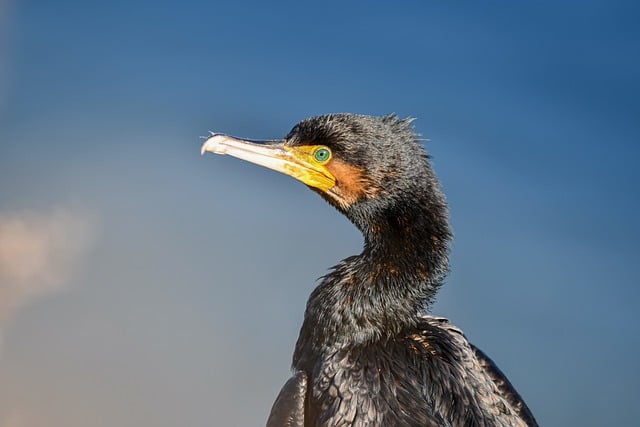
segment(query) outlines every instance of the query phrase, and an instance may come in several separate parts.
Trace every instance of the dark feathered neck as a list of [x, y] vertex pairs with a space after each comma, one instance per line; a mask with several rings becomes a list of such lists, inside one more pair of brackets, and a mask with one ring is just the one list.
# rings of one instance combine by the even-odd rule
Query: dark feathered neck
[[346, 213], [364, 234], [365, 244], [362, 254], [345, 259], [328, 274], [310, 296], [294, 359], [294, 364], [303, 363], [304, 355], [316, 354], [325, 350], [370, 343], [379, 340], [389, 339], [416, 325], [418, 312], [423, 311], [433, 299], [448, 268], [448, 242], [451, 236], [446, 205], [435, 181], [431, 181], [420, 199], [409, 199], [394, 203], [378, 202], [380, 206], [359, 206], [360, 210]]

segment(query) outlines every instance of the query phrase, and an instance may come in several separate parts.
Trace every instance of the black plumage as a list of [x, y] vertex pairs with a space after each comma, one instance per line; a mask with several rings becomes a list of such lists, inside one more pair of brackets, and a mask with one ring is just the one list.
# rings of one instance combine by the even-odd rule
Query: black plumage
[[[351, 220], [364, 236], [364, 248], [361, 254], [344, 259], [327, 274], [310, 296], [293, 358], [294, 375], [283, 388], [269, 416], [268, 426], [533, 426], [537, 423], [526, 405], [506, 378], [486, 355], [469, 343], [461, 331], [444, 319], [425, 314], [448, 270], [448, 256], [451, 237], [447, 205], [424, 148], [419, 143], [410, 120], [402, 120], [393, 115], [376, 117], [348, 114], [335, 114], [306, 119], [295, 126], [283, 140], [266, 142], [260, 147], [279, 147], [278, 159], [294, 153], [293, 163], [301, 169], [296, 173], [260, 161], [256, 162], [292, 175], [306, 183]], [[328, 150], [330, 161], [322, 153], [309, 161], [307, 153], [318, 153], [318, 147]], [[209, 144], [225, 145], [224, 136], [214, 136]], [[305, 168], [313, 169], [320, 177], [309, 179]], [[203, 147], [203, 151], [226, 153], [225, 149]]]

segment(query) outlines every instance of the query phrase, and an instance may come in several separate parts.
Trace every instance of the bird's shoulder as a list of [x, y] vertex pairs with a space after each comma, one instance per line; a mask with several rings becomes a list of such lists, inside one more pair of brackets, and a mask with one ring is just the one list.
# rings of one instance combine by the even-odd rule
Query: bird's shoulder
[[[495, 424], [537, 426], [535, 419], [524, 401], [512, 385], [506, 376], [488, 356], [477, 347], [468, 341], [462, 330], [446, 318], [422, 314], [419, 318], [418, 326], [414, 333], [408, 335], [409, 338], [427, 350], [438, 359], [443, 361], [453, 369], [451, 379], [450, 389], [460, 395], [466, 395], [475, 402], [474, 408], [481, 408], [482, 417], [495, 417]], [[432, 375], [439, 375], [442, 382], [442, 367], [432, 361], [424, 368], [435, 371]]]
[[521, 419], [525, 422], [527, 426], [538, 426], [537, 422], [524, 400], [513, 386], [506, 376], [488, 356], [478, 348], [472, 344], [470, 345], [474, 352], [476, 358], [486, 374], [490, 377], [499, 390], [501, 395], [511, 406]]

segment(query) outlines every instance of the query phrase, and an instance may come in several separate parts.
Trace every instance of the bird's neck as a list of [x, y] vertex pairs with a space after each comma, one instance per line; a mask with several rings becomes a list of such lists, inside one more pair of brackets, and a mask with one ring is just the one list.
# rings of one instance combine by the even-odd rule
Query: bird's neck
[[294, 364], [303, 359], [305, 354], [317, 354], [319, 351], [357, 345], [365, 345], [376, 341], [390, 339], [416, 325], [418, 312], [424, 310], [434, 297], [443, 277], [448, 269], [448, 243], [450, 236], [446, 208], [443, 202], [436, 210], [432, 205], [424, 208], [418, 205], [380, 215], [374, 220], [368, 220], [363, 227], [356, 223], [363, 232], [365, 244], [362, 254], [344, 260], [330, 272], [310, 296], [294, 359]]

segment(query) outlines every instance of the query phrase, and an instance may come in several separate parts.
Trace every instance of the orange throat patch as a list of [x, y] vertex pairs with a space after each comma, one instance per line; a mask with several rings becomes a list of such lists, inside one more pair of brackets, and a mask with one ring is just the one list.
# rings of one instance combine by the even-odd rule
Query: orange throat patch
[[326, 169], [336, 178], [336, 185], [326, 192], [337, 201], [340, 206], [345, 209], [354, 203], [364, 198], [371, 198], [377, 196], [379, 189], [373, 186], [371, 180], [366, 174], [364, 170], [360, 168], [337, 159], [334, 159], [326, 165]]

